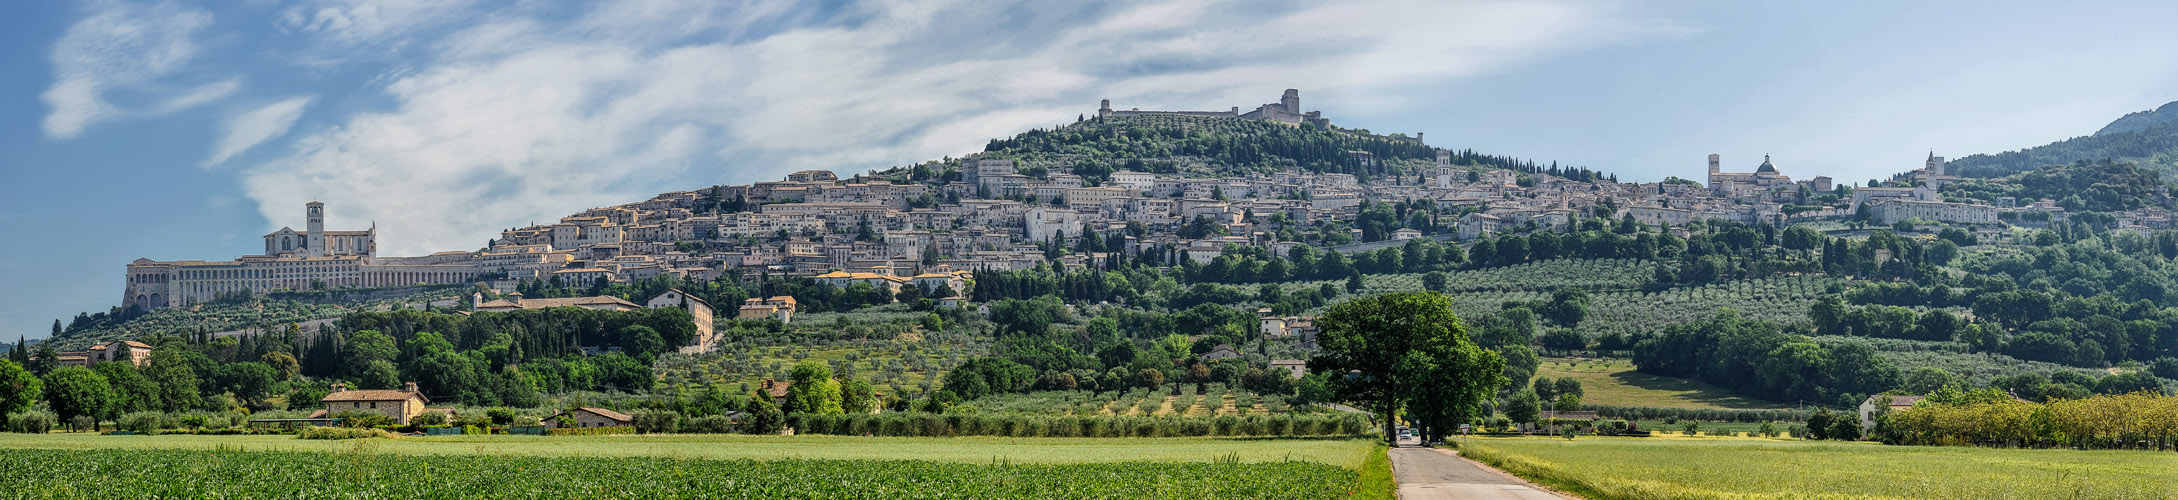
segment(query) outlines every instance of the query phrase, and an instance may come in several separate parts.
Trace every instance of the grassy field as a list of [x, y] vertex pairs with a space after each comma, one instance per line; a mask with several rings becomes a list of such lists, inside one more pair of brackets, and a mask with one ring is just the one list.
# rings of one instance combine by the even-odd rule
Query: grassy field
[[[830, 436], [642, 435], [556, 437], [492, 435], [420, 437], [367, 441], [376, 452], [400, 454], [538, 456], [638, 456], [699, 459], [760, 459], [919, 460], [966, 463], [1090, 463], [1131, 461], [1198, 462], [1225, 460], [1248, 462], [1312, 461], [1352, 469], [1361, 468], [1375, 444], [1365, 439], [1092, 438], [1002, 438], [994, 437], [904, 438]], [[356, 448], [356, 441], [301, 440], [287, 435], [233, 436], [111, 436], [82, 433], [29, 434], [0, 434], [0, 449], [27, 448], [73, 450], [118, 449], [154, 449], [339, 452]]]
[[2168, 499], [2178, 495], [2178, 454], [2131, 451], [2099, 451], [1887, 446], [1876, 444], [1734, 438], [1583, 438], [1572, 440], [1537, 438], [1463, 438], [1456, 441], [1462, 454], [1547, 485], [1597, 499], [1867, 498], [1872, 499]]
[[910, 460], [721, 460], [647, 457], [429, 456], [352, 452], [198, 452], [178, 450], [0, 450], [0, 486], [18, 496], [54, 498], [885, 498], [1262, 498], [1347, 499], [1364, 484], [1354, 470], [1313, 462], [1241, 463], [1234, 462], [1033, 464], [1004, 463], [965, 464]]
[[1584, 394], [1583, 403], [1606, 405], [1709, 409], [1730, 408], [1762, 408], [1775, 406], [1774, 404], [1737, 396], [1719, 387], [1687, 379], [1637, 373], [1631, 361], [1620, 359], [1542, 358], [1537, 376], [1555, 379], [1570, 377], [1581, 382]]
[[1228, 439], [1200, 438], [1072, 439], [1050, 438], [885, 438], [822, 436], [639, 435], [562, 437], [518, 436], [456, 436], [336, 441], [302, 440], [289, 436], [118, 436], [56, 433], [0, 435], [0, 491], [35, 492], [45, 498], [184, 497], [271, 498], [314, 497], [366, 498], [453, 497], [504, 498], [577, 497], [852, 498], [1390, 498], [1393, 487], [1382, 445], [1363, 439]]

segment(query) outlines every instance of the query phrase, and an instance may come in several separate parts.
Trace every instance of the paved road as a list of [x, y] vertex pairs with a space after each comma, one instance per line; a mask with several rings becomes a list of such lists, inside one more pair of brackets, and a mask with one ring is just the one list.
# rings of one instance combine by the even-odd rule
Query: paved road
[[1458, 457], [1448, 450], [1413, 447], [1401, 447], [1389, 450], [1399, 496], [1403, 500], [1447, 499], [1516, 500], [1562, 500], [1560, 496], [1525, 485], [1519, 481], [1484, 469]]

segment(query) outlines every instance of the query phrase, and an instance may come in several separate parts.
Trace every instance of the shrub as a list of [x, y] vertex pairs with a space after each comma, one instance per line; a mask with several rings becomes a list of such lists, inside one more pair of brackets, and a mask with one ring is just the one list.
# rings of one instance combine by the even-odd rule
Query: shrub
[[69, 425], [71, 431], [79, 432], [90, 431], [94, 432], [98, 430], [98, 421], [93, 417], [85, 415], [79, 415], [70, 419]]
[[167, 423], [166, 414], [159, 412], [148, 411], [130, 413], [122, 416], [117, 422], [120, 429], [141, 434], [151, 434], [163, 429], [171, 427], [171, 424]]
[[8, 430], [12, 432], [22, 433], [41, 434], [50, 432], [57, 425], [57, 417], [52, 413], [48, 412], [28, 411], [9, 416], [7, 420]]
[[393, 434], [382, 429], [370, 428], [336, 427], [324, 427], [315, 426], [304, 429], [298, 436], [299, 439], [318, 440], [337, 440], [371, 438], [394, 438]]
[[486, 413], [492, 424], [502, 426], [511, 424], [516, 415], [513, 410], [506, 408], [490, 408]]
[[191, 429], [201, 429], [210, 427], [211, 419], [207, 414], [195, 413], [179, 416], [176, 421], [183, 427]]
[[655, 411], [635, 414], [632, 422], [639, 433], [651, 434], [674, 433], [679, 430], [680, 413], [672, 411]]
[[415, 426], [424, 427], [441, 426], [446, 424], [447, 419], [444, 413], [423, 413], [416, 416], [411, 419], [411, 425]]
[[682, 430], [682, 432], [712, 434], [722, 434], [731, 432], [733, 427], [731, 419], [722, 415], [709, 415], [690, 419]]
[[330, 414], [329, 417], [342, 419], [340, 423], [342, 427], [361, 428], [368, 428], [391, 425], [394, 419], [384, 414], [351, 411]]

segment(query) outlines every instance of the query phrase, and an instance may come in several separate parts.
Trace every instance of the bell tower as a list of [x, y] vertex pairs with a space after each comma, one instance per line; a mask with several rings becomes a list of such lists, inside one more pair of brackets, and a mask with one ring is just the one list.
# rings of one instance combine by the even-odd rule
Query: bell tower
[[324, 227], [324, 206], [322, 202], [313, 201], [306, 204], [307, 229], [304, 246], [308, 249], [308, 255], [316, 257], [322, 257], [327, 255], [326, 246], [326, 237]]

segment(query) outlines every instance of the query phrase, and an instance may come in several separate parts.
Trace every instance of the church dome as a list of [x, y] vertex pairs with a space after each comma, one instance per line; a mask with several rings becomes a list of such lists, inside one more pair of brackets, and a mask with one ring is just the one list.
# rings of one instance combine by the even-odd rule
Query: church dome
[[1757, 173], [1779, 173], [1771, 162], [1768, 155], [1765, 155], [1765, 160], [1756, 170]]

